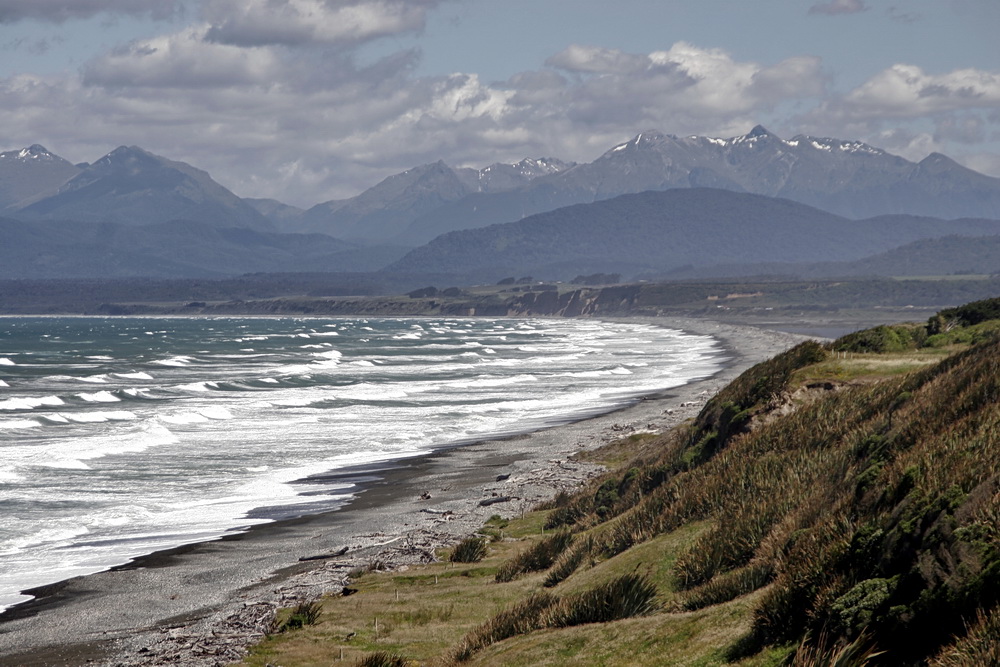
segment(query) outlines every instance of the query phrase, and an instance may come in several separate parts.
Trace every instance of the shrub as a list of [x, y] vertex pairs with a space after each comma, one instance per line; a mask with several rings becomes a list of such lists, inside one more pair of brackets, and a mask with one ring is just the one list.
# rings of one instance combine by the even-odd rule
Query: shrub
[[876, 353], [897, 352], [917, 347], [917, 342], [924, 342], [925, 336], [921, 327], [919, 334], [913, 327], [902, 325], [889, 326], [881, 325], [872, 328], [847, 334], [833, 342], [831, 346], [833, 350], [860, 353]]
[[462, 540], [453, 550], [450, 556], [450, 561], [458, 563], [473, 563], [481, 561], [487, 555], [488, 549], [485, 539], [477, 537], [469, 537]]

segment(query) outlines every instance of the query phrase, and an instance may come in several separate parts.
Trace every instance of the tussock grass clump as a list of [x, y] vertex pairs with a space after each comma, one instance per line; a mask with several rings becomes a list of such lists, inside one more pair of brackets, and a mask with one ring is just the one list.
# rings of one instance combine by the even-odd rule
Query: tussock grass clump
[[789, 663], [789, 667], [866, 667], [876, 658], [884, 654], [876, 649], [869, 635], [863, 633], [860, 637], [848, 643], [841, 645], [835, 644], [827, 635], [822, 634], [816, 644], [811, 643], [808, 636], [800, 645]]
[[537, 542], [531, 547], [501, 565], [494, 578], [498, 584], [512, 581], [523, 573], [543, 571], [551, 567], [559, 556], [568, 548], [573, 541], [574, 537], [568, 530], [561, 530]]
[[591, 623], [603, 623], [651, 613], [657, 608], [655, 601], [657, 591], [655, 586], [643, 577], [635, 574], [626, 574], [580, 594], [565, 599], [550, 611], [545, 624], [550, 627], [567, 627]]
[[770, 583], [774, 576], [774, 569], [772, 563], [762, 562], [756, 562], [741, 568], [714, 577], [706, 583], [689, 591], [682, 599], [681, 608], [688, 611], [693, 611], [713, 605], [724, 603], [746, 594], [750, 593]]
[[588, 536], [587, 540], [578, 541], [561, 555], [550, 569], [542, 585], [548, 588], [554, 587], [574, 573], [586, 558], [590, 556], [594, 548], [594, 540]]
[[930, 663], [931, 667], [971, 667], [983, 665], [1000, 665], [1000, 608], [994, 608], [989, 612], [979, 611], [975, 622], [966, 636], [960, 639], [940, 652]]
[[316, 624], [322, 613], [322, 604], [319, 599], [315, 599], [302, 602], [292, 609], [289, 615], [283, 620], [276, 620], [271, 634], [278, 634]]
[[451, 653], [451, 661], [456, 662], [464, 662], [471, 658], [473, 654], [490, 645], [508, 638], [524, 634], [544, 627], [543, 615], [560, 600], [548, 592], [539, 592], [503, 611], [468, 633], [459, 646]]
[[449, 558], [450, 562], [463, 563], [474, 563], [482, 561], [486, 556], [488, 552], [488, 547], [484, 538], [476, 537], [469, 537], [464, 539], [455, 546]]
[[356, 667], [409, 667], [412, 663], [407, 659], [399, 655], [386, 651], [381, 651], [367, 655], [356, 663]]

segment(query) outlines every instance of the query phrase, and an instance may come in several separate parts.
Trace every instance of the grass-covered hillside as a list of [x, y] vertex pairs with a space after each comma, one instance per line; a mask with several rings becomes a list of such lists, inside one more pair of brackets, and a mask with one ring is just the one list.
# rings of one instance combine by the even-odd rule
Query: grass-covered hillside
[[945, 311], [926, 324], [879, 327], [826, 345], [807, 342], [752, 368], [714, 397], [695, 420], [661, 436], [632, 436], [597, 453], [613, 467], [591, 487], [514, 521], [496, 518], [442, 561], [402, 572], [362, 574], [352, 585], [358, 593], [324, 600], [315, 623], [273, 635], [255, 650], [247, 665], [324, 665], [343, 661], [373, 665], [1000, 665], [1000, 335], [1000, 299]]

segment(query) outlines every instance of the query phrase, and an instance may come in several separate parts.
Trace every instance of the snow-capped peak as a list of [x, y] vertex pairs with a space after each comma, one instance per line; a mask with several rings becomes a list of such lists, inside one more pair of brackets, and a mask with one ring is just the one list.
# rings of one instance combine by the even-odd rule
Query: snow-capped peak
[[51, 160], [56, 158], [45, 147], [38, 144], [32, 144], [31, 146], [18, 150], [14, 150], [0, 153], [0, 159], [14, 159], [23, 161], [32, 160]]
[[764, 139], [773, 138], [777, 138], [777, 137], [761, 125], [757, 124], [748, 134], [742, 136], [733, 138], [729, 143], [738, 144], [748, 143], [752, 144]]
[[607, 151], [607, 154], [618, 152], [631, 148], [643, 148], [662, 144], [669, 137], [658, 130], [653, 129], [651, 130], [645, 130], [641, 132], [632, 139], [616, 146]]
[[797, 135], [791, 139], [783, 142], [790, 147], [796, 147], [800, 145], [806, 145], [812, 147], [813, 149], [831, 152], [837, 151], [843, 153], [862, 153], [874, 155], [882, 155], [886, 152], [860, 141], [848, 141], [829, 138], [820, 138], [801, 135]]

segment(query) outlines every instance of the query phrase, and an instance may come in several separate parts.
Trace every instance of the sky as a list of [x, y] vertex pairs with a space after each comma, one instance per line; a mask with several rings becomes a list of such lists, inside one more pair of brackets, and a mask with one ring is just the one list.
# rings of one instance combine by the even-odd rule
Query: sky
[[996, 0], [403, 0], [0, 0], [0, 151], [40, 144], [74, 163], [93, 162], [120, 145], [132, 145], [199, 168], [242, 197], [272, 198], [301, 207], [354, 195], [394, 173], [439, 159], [454, 167], [478, 167], [538, 156], [586, 163], [645, 129], [677, 135], [740, 136], [759, 123], [786, 139], [798, 134], [864, 141], [915, 162], [938, 151], [973, 169], [1000, 178], [1000, 3]]

